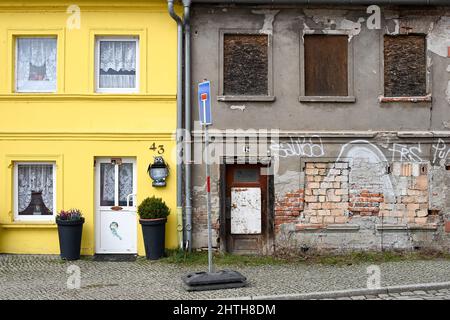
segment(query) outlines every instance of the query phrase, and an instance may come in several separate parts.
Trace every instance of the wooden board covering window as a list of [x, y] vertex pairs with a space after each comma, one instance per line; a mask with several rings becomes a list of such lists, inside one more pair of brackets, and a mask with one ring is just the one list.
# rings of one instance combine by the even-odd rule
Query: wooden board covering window
[[224, 47], [223, 58], [224, 56], [223, 67], [224, 95], [268, 95], [268, 35], [248, 35], [224, 34]]
[[385, 97], [426, 96], [426, 40], [424, 35], [404, 35], [390, 36], [386, 35], [384, 38], [384, 93]]
[[344, 35], [304, 35], [304, 52], [305, 96], [348, 96], [348, 36]]

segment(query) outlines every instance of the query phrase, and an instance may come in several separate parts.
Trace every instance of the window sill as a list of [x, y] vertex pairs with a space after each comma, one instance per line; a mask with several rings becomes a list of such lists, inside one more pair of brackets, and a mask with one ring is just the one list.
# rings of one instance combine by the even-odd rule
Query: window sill
[[298, 224], [295, 226], [295, 230], [298, 232], [307, 231], [315, 231], [324, 229], [324, 225], [320, 224]]
[[379, 231], [404, 231], [408, 230], [408, 228], [406, 224], [386, 224], [380, 225], [382, 224], [377, 224], [376, 226], [376, 230]]
[[327, 102], [346, 103], [352, 103], [356, 102], [356, 100], [355, 96], [300, 96], [299, 99], [300, 102]]
[[431, 223], [426, 223], [428, 224], [421, 225], [415, 224], [411, 224], [408, 226], [409, 230], [424, 231], [435, 231], [438, 229], [437, 224]]
[[10, 101], [14, 100], [23, 101], [85, 101], [89, 100], [104, 101], [120, 101], [125, 100], [136, 101], [134, 100], [143, 101], [172, 101], [176, 100], [176, 95], [163, 95], [141, 94], [114, 94], [108, 93], [74, 94], [42, 93], [14, 93], [12, 94], [0, 94], [0, 101]]
[[415, 103], [428, 102], [432, 102], [432, 97], [431, 95], [427, 95], [425, 96], [421, 96], [401, 97], [390, 97], [380, 96], [378, 99], [380, 103], [385, 103], [400, 102]]
[[218, 96], [217, 99], [219, 101], [229, 101], [242, 102], [246, 101], [251, 102], [271, 102], [275, 101], [275, 96]]
[[9, 229], [56, 229], [57, 227], [56, 223], [52, 222], [29, 222], [31, 221], [24, 222], [20, 221], [22, 222], [4, 223], [0, 224], [0, 228]]
[[376, 225], [376, 230], [381, 231], [415, 231], [413, 230], [420, 231], [436, 231], [437, 229], [437, 225], [428, 223], [428, 224], [419, 225], [417, 224], [391, 224], [379, 225], [381, 224]]
[[359, 225], [351, 224], [331, 224], [326, 227], [326, 229], [329, 231], [357, 231], [361, 228], [360, 227]]

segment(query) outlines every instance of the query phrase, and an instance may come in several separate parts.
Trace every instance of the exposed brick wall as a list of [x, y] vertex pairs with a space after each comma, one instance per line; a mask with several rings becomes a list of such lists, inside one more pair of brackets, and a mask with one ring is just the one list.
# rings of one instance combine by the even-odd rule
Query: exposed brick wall
[[354, 214], [358, 214], [362, 216], [369, 216], [378, 215], [380, 208], [380, 204], [384, 202], [384, 198], [383, 194], [377, 193], [373, 193], [368, 190], [364, 190], [361, 192], [354, 192], [352, 189], [350, 196], [349, 210]]
[[280, 225], [286, 223], [294, 223], [299, 218], [300, 214], [304, 207], [304, 189], [297, 189], [299, 190], [285, 194], [285, 196], [281, 198], [276, 200], [275, 207], [275, 230], [277, 231]]
[[[422, 172], [418, 163], [393, 163], [394, 169], [390, 176], [394, 189], [390, 191], [395, 195], [393, 199], [387, 199], [383, 192], [384, 186], [382, 177], [387, 175], [384, 163], [370, 163], [365, 160], [360, 160], [353, 163], [355, 173], [350, 171], [348, 162], [329, 163], [323, 162], [305, 163], [305, 174], [304, 211], [296, 230], [302, 230], [309, 229], [315, 226], [325, 226], [331, 224], [341, 224], [350, 222], [353, 216], [377, 216], [382, 217], [391, 223], [406, 224], [423, 224], [430, 223], [433, 219], [428, 217], [428, 177], [426, 171]], [[294, 222], [297, 220], [284, 217], [278, 221], [282, 223]]]
[[314, 224], [324, 224], [345, 223], [348, 219], [346, 214], [348, 209], [349, 194], [348, 187], [349, 170], [348, 163], [344, 162], [331, 163], [319, 162], [311, 162], [305, 164], [305, 207], [304, 211], [305, 223]]
[[[346, 158], [338, 162], [306, 162], [302, 179], [299, 180], [300, 188], [294, 192], [287, 192], [292, 188], [285, 188], [281, 197], [277, 198], [275, 210], [275, 233], [277, 246], [296, 250], [300, 247], [313, 248], [368, 248], [377, 249], [381, 246], [385, 248], [407, 248], [427, 246], [432, 232], [436, 232], [443, 221], [440, 210], [430, 210], [429, 190], [431, 166], [425, 163], [401, 161], [390, 162], [371, 158], [362, 153], [360, 157]], [[442, 233], [446, 234], [442, 226]]]
[[395, 183], [395, 189], [396, 199], [395, 203], [382, 203], [380, 206], [380, 215], [390, 218], [391, 222], [402, 224], [425, 224], [434, 219], [428, 216], [429, 201], [428, 184], [428, 176], [427, 171], [423, 172], [419, 170], [420, 164], [414, 163], [397, 163], [393, 163], [393, 171], [391, 176]]

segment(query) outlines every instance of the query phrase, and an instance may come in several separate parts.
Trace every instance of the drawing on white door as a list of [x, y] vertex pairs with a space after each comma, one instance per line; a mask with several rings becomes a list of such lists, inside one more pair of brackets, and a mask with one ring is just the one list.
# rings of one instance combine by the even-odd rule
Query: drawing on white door
[[112, 233], [115, 237], [119, 238], [119, 240], [122, 240], [122, 236], [121, 238], [119, 234], [118, 235], [118, 231], [117, 231], [119, 226], [117, 222], [116, 223], [115, 221], [110, 224], [110, 228]]
[[96, 253], [125, 254], [133, 254], [137, 253], [137, 229], [136, 206], [136, 165], [134, 159], [124, 158], [98, 158], [96, 161]]

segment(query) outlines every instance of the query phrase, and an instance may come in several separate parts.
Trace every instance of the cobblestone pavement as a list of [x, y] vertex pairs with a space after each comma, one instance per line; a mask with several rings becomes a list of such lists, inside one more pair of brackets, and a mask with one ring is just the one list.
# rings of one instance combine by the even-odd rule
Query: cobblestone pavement
[[[239, 271], [249, 279], [249, 286], [237, 289], [195, 292], [186, 292], [182, 287], [181, 276], [191, 271], [205, 271], [207, 266], [188, 267], [160, 262], [148, 261], [140, 257], [136, 262], [95, 262], [90, 259], [84, 259], [72, 262], [63, 261], [57, 256], [9, 255], [0, 255], [0, 299], [212, 299], [272, 295], [295, 294], [313, 292], [365, 288], [367, 283], [367, 268], [370, 264], [362, 264], [339, 267], [335, 266], [304, 264], [271, 265], [236, 267], [225, 267]], [[389, 286], [450, 281], [450, 261], [445, 260], [392, 262], [380, 264], [381, 274], [381, 287]], [[449, 291], [436, 291], [438, 292], [415, 293], [411, 295], [393, 294], [386, 298], [449, 298]], [[67, 282], [70, 276], [67, 272], [70, 265], [79, 266], [81, 274], [81, 289], [68, 289]], [[369, 297], [364, 298], [384, 298], [383, 297]], [[348, 297], [354, 300], [358, 297]]]
[[425, 291], [421, 290], [400, 292], [400, 293], [381, 294], [375, 295], [363, 295], [357, 296], [341, 297], [333, 299], [321, 299], [324, 300], [450, 300], [450, 289], [442, 289], [438, 290], [427, 290]]

